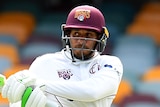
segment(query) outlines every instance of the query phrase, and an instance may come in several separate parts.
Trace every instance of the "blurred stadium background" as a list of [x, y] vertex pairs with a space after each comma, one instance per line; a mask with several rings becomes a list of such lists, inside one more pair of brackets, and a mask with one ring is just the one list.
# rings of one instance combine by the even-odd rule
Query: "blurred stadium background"
[[[68, 12], [74, 7], [80, 4], [89, 4], [95, 6], [100, 9], [103, 13], [106, 19], [106, 26], [110, 33], [110, 37], [107, 43], [107, 46], [103, 54], [116, 55], [121, 59], [124, 66], [124, 74], [119, 88], [118, 93], [113, 103], [112, 107], [160, 107], [160, 91], [159, 93], [160, 85], [160, 0], [1, 0], [0, 3], [0, 73], [6, 75], [6, 78], [12, 74], [28, 67], [37, 56], [50, 52], [54, 52], [58, 51], [62, 49], [61, 38], [61, 24], [65, 22]], [[0, 96], [0, 107], [8, 107], [8, 101]]]

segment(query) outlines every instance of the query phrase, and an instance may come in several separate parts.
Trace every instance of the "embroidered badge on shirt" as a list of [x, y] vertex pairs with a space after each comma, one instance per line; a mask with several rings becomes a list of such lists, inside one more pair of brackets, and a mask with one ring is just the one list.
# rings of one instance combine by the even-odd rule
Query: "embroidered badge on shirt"
[[59, 77], [65, 79], [65, 80], [69, 80], [73, 74], [72, 74], [70, 69], [66, 70], [67, 69], [61, 69], [63, 70], [59, 70], [58, 73]]
[[89, 71], [91, 74], [94, 74], [95, 72], [100, 70], [100, 65], [98, 63], [94, 63], [96, 64], [93, 64]]
[[86, 19], [90, 18], [90, 10], [80, 9], [81, 10], [76, 10], [74, 18], [76, 18], [80, 21], [84, 21]]

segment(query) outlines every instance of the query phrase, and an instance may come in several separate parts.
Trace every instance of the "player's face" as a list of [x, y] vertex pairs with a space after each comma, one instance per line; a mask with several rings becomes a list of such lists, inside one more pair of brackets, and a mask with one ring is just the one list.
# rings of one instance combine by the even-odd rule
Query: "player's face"
[[[97, 33], [93, 31], [89, 30], [81, 29], [72, 29], [70, 35], [71, 39], [70, 40], [70, 44], [73, 50], [74, 55], [78, 58], [81, 58], [83, 54], [84, 58], [86, 56], [93, 56], [93, 54], [94, 52], [89, 51], [91, 50], [95, 47], [96, 41], [90, 40], [89, 39], [97, 39], [98, 37]], [[86, 37], [87, 39], [85, 39]]]

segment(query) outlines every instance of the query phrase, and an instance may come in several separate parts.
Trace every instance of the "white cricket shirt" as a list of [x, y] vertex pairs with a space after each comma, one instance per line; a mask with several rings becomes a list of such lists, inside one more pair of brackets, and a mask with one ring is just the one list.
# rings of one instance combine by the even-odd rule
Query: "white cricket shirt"
[[45, 82], [47, 88], [46, 89], [46, 93], [48, 100], [50, 100], [57, 103], [60, 107], [110, 107], [112, 102], [115, 97], [122, 77], [123, 71], [123, 67], [121, 62], [118, 58], [114, 56], [104, 55], [99, 55], [97, 52], [95, 55], [92, 59], [84, 61], [76, 60], [76, 62], [72, 62], [71, 57], [69, 52], [62, 50], [61, 52], [46, 54], [37, 58], [31, 65], [29, 70], [34, 73], [36, 74], [37, 78], [38, 78]]

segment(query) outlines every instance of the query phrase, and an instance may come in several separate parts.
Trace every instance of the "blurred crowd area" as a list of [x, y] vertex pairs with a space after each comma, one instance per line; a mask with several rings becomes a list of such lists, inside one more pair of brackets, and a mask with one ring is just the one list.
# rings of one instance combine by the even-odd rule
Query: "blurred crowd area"
[[[81, 4], [89, 4], [95, 6], [100, 9], [103, 13], [105, 17], [106, 21], [106, 26], [108, 29], [110, 34], [110, 38], [108, 39], [107, 46], [103, 54], [115, 55], [119, 57], [123, 63], [124, 69], [124, 74], [119, 88], [118, 93], [113, 103], [112, 107], [160, 107], [160, 91], [159, 93], [160, 85], [160, 1], [156, 0], [1, 0], [0, 3], [0, 73], [5, 75], [7, 77], [23, 69], [27, 69], [32, 62], [36, 57], [46, 53], [51, 53], [62, 50], [61, 35], [61, 24], [65, 23], [65, 21], [70, 10], [74, 7]], [[8, 107], [8, 100], [0, 97], [0, 107]]]

